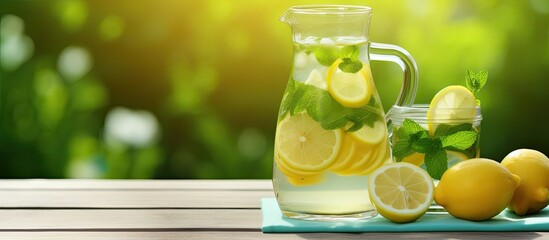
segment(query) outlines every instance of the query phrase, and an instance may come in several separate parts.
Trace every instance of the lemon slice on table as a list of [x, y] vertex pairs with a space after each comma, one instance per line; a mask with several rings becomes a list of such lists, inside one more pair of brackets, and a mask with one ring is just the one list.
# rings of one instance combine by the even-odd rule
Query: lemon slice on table
[[421, 168], [410, 163], [400, 162], [382, 166], [371, 173], [368, 184], [370, 199], [375, 206], [377, 211], [386, 218], [394, 222], [402, 223], [415, 221], [427, 211], [433, 200], [434, 190], [434, 185], [432, 180], [428, 173]]
[[429, 109], [427, 113], [428, 123], [431, 134], [434, 134], [436, 126], [433, 122], [437, 122], [440, 123], [446, 120], [451, 120], [470, 119], [474, 118], [476, 111], [476, 99], [472, 92], [463, 86], [453, 85], [440, 90], [433, 98], [429, 106]]
[[282, 162], [290, 169], [299, 171], [318, 172], [322, 171], [334, 164], [340, 152], [344, 133], [341, 129], [331, 130], [326, 130], [317, 122], [312, 119], [307, 113], [303, 112], [292, 116], [289, 115], [278, 124], [275, 139], [276, 149]]
[[368, 65], [364, 65], [357, 73], [350, 73], [344, 72], [339, 68], [339, 64], [343, 61], [341, 59], [337, 59], [330, 67], [327, 72], [327, 87], [330, 94], [337, 102], [346, 107], [355, 108], [360, 107], [369, 102], [373, 89], [372, 76]]

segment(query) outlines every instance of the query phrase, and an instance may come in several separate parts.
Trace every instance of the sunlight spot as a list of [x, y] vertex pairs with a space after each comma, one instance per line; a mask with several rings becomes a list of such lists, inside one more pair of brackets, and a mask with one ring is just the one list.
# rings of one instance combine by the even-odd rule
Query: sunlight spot
[[33, 87], [36, 94], [35, 103], [37, 110], [39, 119], [43, 126], [50, 127], [56, 127], [65, 114], [66, 107], [68, 99], [68, 93], [63, 81], [57, 72], [50, 68], [41, 68], [36, 71], [33, 83]]
[[88, 16], [88, 7], [84, 1], [80, 0], [63, 0], [58, 2], [55, 6], [55, 14], [59, 19], [63, 27], [69, 32], [74, 32], [78, 30], [82, 27], [86, 20]]
[[139, 148], [153, 144], [157, 141], [159, 133], [159, 128], [158, 121], [154, 115], [151, 112], [142, 110], [132, 110], [122, 107], [116, 107], [107, 114], [105, 126], [105, 139], [108, 146], [113, 147], [121, 145], [127, 145]]
[[220, 23], [227, 21], [230, 16], [233, 15], [234, 8], [235, 2], [228, 0], [218, 0], [216, 1], [208, 1], [209, 14], [207, 15], [210, 17], [210, 21]]
[[92, 59], [88, 51], [82, 47], [70, 46], [62, 51], [58, 60], [58, 69], [62, 76], [68, 80], [73, 81], [78, 80], [88, 73], [92, 66]]
[[19, 17], [15, 15], [8, 14], [3, 16], [2, 17], [0, 21], [0, 37], [4, 39], [9, 37], [22, 35], [24, 31], [24, 21]]
[[0, 21], [0, 34], [1, 38], [0, 47], [0, 64], [1, 68], [7, 71], [11, 71], [15, 70], [25, 62], [32, 56], [34, 49], [34, 44], [31, 38], [24, 34], [24, 21], [16, 15], [4, 15]]
[[112, 15], [105, 17], [101, 22], [99, 26], [99, 33], [100, 37], [104, 40], [109, 41], [115, 40], [121, 36], [123, 32], [125, 27], [125, 23], [123, 19], [120, 17], [115, 15]]
[[67, 170], [67, 177], [72, 178], [84, 178], [86, 179], [101, 178], [103, 174], [99, 166], [95, 162], [93, 158], [87, 158], [85, 159], [71, 159], [68, 165]]

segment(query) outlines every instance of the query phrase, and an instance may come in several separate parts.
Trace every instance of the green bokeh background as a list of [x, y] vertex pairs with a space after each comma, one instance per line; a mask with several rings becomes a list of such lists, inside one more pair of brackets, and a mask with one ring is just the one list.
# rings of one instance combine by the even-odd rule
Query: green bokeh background
[[[488, 83], [478, 95], [482, 102], [481, 156], [500, 161], [507, 153], [519, 148], [531, 148], [549, 154], [549, 19], [549, 2], [544, 0], [512, 1], [445, 1], [425, 0], [352, 1], [166, 0], [159, 1], [55, 0], [1, 0], [0, 15], [2, 21], [0, 83], [0, 178], [271, 178], [272, 150], [277, 112], [292, 63], [291, 29], [277, 19], [291, 5], [327, 3], [367, 5], [374, 9], [370, 33], [371, 41], [401, 45], [410, 52], [419, 66], [419, 88], [415, 103], [428, 103], [435, 93], [447, 85], [463, 84], [466, 69], [490, 71]], [[372, 71], [385, 108], [389, 109], [398, 94], [402, 76], [396, 64], [372, 62]], [[117, 120], [109, 127], [109, 116]]]

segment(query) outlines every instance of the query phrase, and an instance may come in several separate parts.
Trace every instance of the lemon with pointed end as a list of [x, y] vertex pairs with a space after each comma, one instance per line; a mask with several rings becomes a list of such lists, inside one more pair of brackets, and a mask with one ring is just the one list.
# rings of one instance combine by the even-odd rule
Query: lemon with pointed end
[[481, 221], [489, 219], [500, 213], [508, 204], [512, 198], [515, 190], [520, 185], [520, 177], [512, 173], [496, 161], [488, 159], [476, 158], [460, 162], [448, 169], [442, 176], [435, 190], [435, 195], [434, 200], [453, 216], [462, 219], [476, 221]]
[[337, 59], [327, 71], [327, 87], [330, 94], [337, 102], [346, 107], [353, 108], [357, 108], [366, 104], [370, 99], [373, 90], [372, 77], [369, 66], [364, 64], [358, 72], [354, 73], [343, 72], [339, 67], [339, 65], [342, 61], [341, 59]]
[[433, 134], [437, 126], [432, 122], [442, 123], [446, 120], [456, 121], [474, 119], [476, 112], [476, 100], [474, 94], [465, 87], [457, 85], [453, 85], [444, 88], [437, 93], [433, 98], [429, 106], [427, 116], [430, 133]]
[[530, 149], [519, 149], [510, 153], [502, 160], [501, 164], [505, 167], [512, 173], [517, 175], [521, 178], [521, 182], [519, 186], [515, 191], [512, 199], [508, 207], [512, 211], [519, 215], [524, 215], [536, 213], [543, 209], [549, 205], [549, 158], [541, 152]]
[[385, 165], [372, 172], [369, 178], [368, 185], [370, 198], [376, 209], [382, 216], [394, 222], [401, 223], [411, 222], [416, 220], [422, 216], [427, 211], [433, 200], [434, 185], [432, 179], [426, 171], [419, 167], [409, 163], [401, 162]]
[[333, 130], [326, 130], [319, 123], [313, 120], [307, 113], [303, 112], [292, 116], [288, 114], [284, 119], [279, 122], [276, 132], [275, 139], [276, 150], [282, 162], [291, 170], [310, 172], [319, 172], [325, 170], [335, 163], [340, 151], [344, 134], [343, 130], [339, 129]]

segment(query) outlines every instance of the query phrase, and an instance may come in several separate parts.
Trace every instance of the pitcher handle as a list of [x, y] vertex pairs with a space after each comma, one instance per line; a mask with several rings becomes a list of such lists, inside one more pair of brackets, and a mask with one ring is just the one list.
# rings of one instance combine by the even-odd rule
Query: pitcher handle
[[408, 51], [407, 51], [401, 47], [395, 45], [370, 42], [370, 60], [379, 61], [387, 61], [396, 63], [400, 66], [404, 73], [404, 78], [400, 93], [395, 103], [398, 106], [410, 106], [413, 104], [416, 94], [418, 83], [418, 72], [416, 63]]

